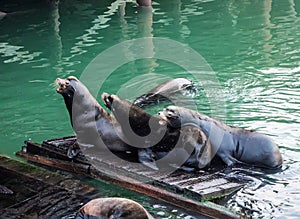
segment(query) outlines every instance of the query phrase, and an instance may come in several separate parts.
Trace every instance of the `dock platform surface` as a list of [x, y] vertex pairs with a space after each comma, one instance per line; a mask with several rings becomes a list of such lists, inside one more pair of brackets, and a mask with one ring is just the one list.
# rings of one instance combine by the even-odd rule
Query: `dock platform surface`
[[97, 196], [97, 190], [90, 186], [85, 184], [69, 175], [63, 175], [50, 171], [25, 163], [0, 155], [0, 187], [7, 192], [0, 192], [0, 218], [5, 218], [9, 219], [14, 218], [26, 219], [28, 218], [32, 219], [37, 218], [41, 219], [58, 218], [62, 218], [68, 216], [74, 216], [79, 208], [85, 203]]
[[37, 164], [56, 168], [79, 174], [82, 174], [111, 183], [118, 186], [129, 189], [166, 202], [193, 212], [215, 218], [239, 218], [239, 216], [218, 205], [214, 204], [213, 200], [232, 194], [239, 189], [248, 183], [245, 181], [227, 176], [226, 172], [221, 170], [213, 172], [207, 171], [202, 171], [187, 172], [182, 170], [178, 170], [170, 174], [164, 174], [160, 171], [156, 171], [141, 165], [138, 166], [133, 163], [123, 161], [110, 156], [98, 158], [96, 167], [90, 163], [88, 157], [81, 155], [73, 159], [66, 156], [66, 152], [69, 146], [75, 143], [76, 137], [72, 136], [63, 138], [48, 140], [40, 144], [28, 141], [22, 149], [17, 155]]

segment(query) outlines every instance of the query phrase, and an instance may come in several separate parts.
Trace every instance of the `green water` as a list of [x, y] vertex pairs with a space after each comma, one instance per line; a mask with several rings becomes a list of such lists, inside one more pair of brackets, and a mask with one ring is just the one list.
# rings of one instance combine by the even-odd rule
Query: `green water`
[[[124, 41], [144, 37], [162, 37], [174, 40], [192, 48], [203, 57], [214, 71], [224, 96], [226, 115], [212, 115], [223, 118], [229, 124], [259, 131], [272, 137], [279, 145], [284, 158], [284, 172], [270, 175], [243, 189], [226, 202], [226, 206], [236, 210], [251, 208], [254, 216], [299, 218], [299, 212], [300, 152], [299, 134], [300, 124], [300, 13], [300, 0], [279, 1], [269, 0], [264, 1], [254, 0], [237, 1], [233, 0], [154, 1], [152, 11], [138, 9], [133, 2], [128, 1], [125, 8], [125, 1], [59, 1], [57, 5], [53, 3], [38, 1], [0, 1], [0, 11], [12, 12], [0, 22], [0, 107], [1, 113], [0, 152], [13, 157], [25, 140], [29, 139], [39, 142], [44, 140], [73, 134], [68, 115], [61, 97], [56, 94], [53, 82], [58, 76], [62, 78], [72, 75], [79, 77], [91, 61], [104, 50]], [[147, 79], [147, 73], [161, 74], [170, 77], [185, 77], [193, 79], [192, 75], [176, 64], [156, 59], [143, 59], [130, 62], [118, 68], [104, 81], [99, 94], [103, 91], [116, 93], [122, 90], [124, 96], [135, 93], [135, 88], [128, 83], [139, 79], [147, 81], [147, 86], [151, 87], [152, 79]], [[194, 101], [202, 112], [211, 114], [208, 101], [203, 95], [194, 96]], [[99, 69], [99, 75], [108, 69]], [[207, 83], [204, 79], [200, 84]]]

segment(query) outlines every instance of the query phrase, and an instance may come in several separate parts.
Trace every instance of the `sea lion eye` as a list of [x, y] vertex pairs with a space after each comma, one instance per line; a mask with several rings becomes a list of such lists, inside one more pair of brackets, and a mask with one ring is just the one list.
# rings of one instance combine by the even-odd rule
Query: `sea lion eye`
[[174, 113], [170, 112], [168, 112], [168, 117], [173, 117], [174, 115]]
[[166, 110], [170, 113], [173, 113], [174, 115], [175, 111], [174, 110], [166, 108], [168, 109]]

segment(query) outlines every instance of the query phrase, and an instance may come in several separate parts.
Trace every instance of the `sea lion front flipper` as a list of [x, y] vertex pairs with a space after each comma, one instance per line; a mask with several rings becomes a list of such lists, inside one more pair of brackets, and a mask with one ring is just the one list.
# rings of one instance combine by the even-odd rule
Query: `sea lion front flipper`
[[154, 170], [159, 170], [159, 168], [158, 168], [154, 159], [153, 154], [151, 150], [152, 149], [141, 149], [140, 151], [139, 149], [138, 156], [139, 162], [140, 162], [144, 165]]
[[77, 142], [73, 143], [75, 144], [70, 145], [67, 152], [67, 156], [71, 159], [75, 158], [80, 152], [80, 148]]
[[226, 154], [220, 154], [219, 156], [225, 164], [229, 167], [231, 167], [238, 163], [241, 164], [243, 163], [239, 161], [235, 158], [230, 155]]

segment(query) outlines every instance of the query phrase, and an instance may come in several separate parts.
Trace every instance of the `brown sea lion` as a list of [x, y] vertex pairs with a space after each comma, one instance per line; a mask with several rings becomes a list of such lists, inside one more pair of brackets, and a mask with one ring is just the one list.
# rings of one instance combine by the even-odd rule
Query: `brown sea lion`
[[[139, 147], [139, 161], [145, 165], [155, 169], [163, 168], [171, 165], [178, 168], [184, 165], [184, 169], [188, 167], [199, 169], [205, 167], [210, 162], [213, 152], [210, 143], [205, 135], [200, 128], [193, 126], [188, 126], [181, 128], [174, 128], [160, 124], [160, 118], [155, 117], [129, 102], [118, 97], [119, 96], [103, 93], [102, 98], [105, 104], [112, 112], [122, 129], [124, 135], [128, 144]], [[171, 156], [165, 157], [170, 154]]]
[[240, 128], [229, 126], [218, 120], [193, 110], [182, 107], [170, 106], [159, 112], [159, 115], [162, 119], [161, 124], [165, 125], [164, 122], [165, 120], [169, 126], [176, 128], [193, 125], [200, 128], [209, 138], [209, 140], [214, 151], [216, 151], [216, 155], [220, 157], [229, 167], [237, 163], [244, 163], [266, 168], [279, 168], [282, 164], [282, 157], [278, 147], [270, 138], [262, 134]]
[[145, 208], [138, 203], [132, 200], [123, 198], [117, 198], [113, 197], [111, 198], [102, 198], [94, 199], [90, 201], [82, 207], [80, 209], [75, 218], [78, 219], [90, 218], [112, 219], [154, 219], [147, 211]]
[[[109, 150], [120, 154], [128, 154], [134, 160], [135, 154], [140, 150], [141, 143], [138, 148], [133, 147], [125, 141], [125, 137], [122, 128], [114, 116], [105, 111], [90, 93], [88, 90], [76, 77], [71, 76], [65, 79], [56, 78], [56, 83], [59, 87], [56, 91], [64, 97], [65, 104], [70, 116], [71, 123], [77, 137], [77, 142], [81, 149], [95, 147], [99, 150], [109, 149]], [[167, 90], [172, 94], [179, 90], [184, 90], [184, 83], [192, 83], [185, 79], [173, 79], [153, 89], [143, 96], [158, 100], [164, 95], [168, 95]], [[168, 150], [174, 146], [175, 139], [168, 138], [158, 147], [161, 151]], [[144, 118], [139, 120], [140, 124], [135, 124], [134, 127], [137, 131], [142, 127], [148, 127], [148, 117], [139, 116], [139, 118]], [[70, 158], [74, 157], [80, 151], [78, 147], [71, 147], [68, 152]], [[147, 106], [146, 102], [150, 99], [145, 97], [145, 102], [139, 101], [143, 106]], [[162, 129], [162, 126], [157, 125], [159, 120], [156, 117], [156, 128]], [[156, 139], [160, 138], [160, 132], [158, 131], [154, 137]], [[142, 130], [144, 135], [148, 133], [144, 129]]]

